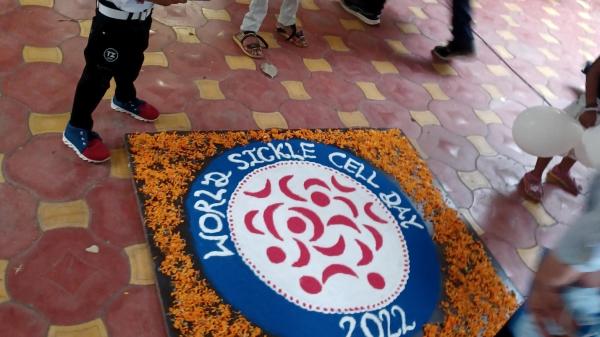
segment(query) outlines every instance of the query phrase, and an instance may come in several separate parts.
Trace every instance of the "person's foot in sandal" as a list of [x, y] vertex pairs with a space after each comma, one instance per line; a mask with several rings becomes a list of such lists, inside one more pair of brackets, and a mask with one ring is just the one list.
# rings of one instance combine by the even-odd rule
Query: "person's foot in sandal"
[[287, 26], [282, 25], [279, 23], [277, 23], [276, 29], [278, 33], [282, 36], [289, 42], [300, 48], [304, 48], [308, 47], [308, 43], [303, 32], [301, 28], [298, 27], [294, 24]]
[[522, 178], [519, 183], [519, 191], [523, 197], [537, 203], [540, 202], [543, 194], [543, 190], [541, 180], [541, 178], [536, 176], [531, 172], [527, 172]]
[[547, 182], [558, 186], [569, 193], [576, 196], [580, 193], [580, 187], [576, 184], [575, 180], [571, 177], [568, 170], [561, 169], [559, 165], [557, 165], [548, 172], [546, 179]]
[[240, 32], [234, 35], [233, 38], [234, 41], [246, 55], [250, 57], [259, 59], [264, 58], [263, 49], [267, 49], [268, 45], [264, 39], [259, 35], [254, 32], [247, 31], [245, 32]]

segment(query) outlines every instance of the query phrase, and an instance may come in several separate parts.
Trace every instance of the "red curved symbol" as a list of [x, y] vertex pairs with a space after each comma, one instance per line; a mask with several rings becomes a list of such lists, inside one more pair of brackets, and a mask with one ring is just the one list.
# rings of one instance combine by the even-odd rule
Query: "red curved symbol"
[[362, 256], [361, 260], [357, 263], [357, 266], [363, 266], [369, 264], [373, 259], [373, 254], [370, 248], [365, 244], [359, 240], [355, 240], [356, 242], [359, 246], [361, 250]]
[[294, 267], [302, 267], [306, 265], [310, 262], [310, 253], [306, 245], [297, 239], [293, 239], [297, 242], [298, 248], [300, 252], [299, 258], [291, 265]]
[[382, 236], [375, 228], [368, 225], [363, 225], [371, 234], [373, 237], [375, 241], [375, 249], [378, 251], [382, 246], [383, 240]]
[[253, 220], [256, 215], [259, 211], [257, 210], [252, 210], [247, 213], [244, 217], [244, 222], [246, 226], [246, 227], [251, 233], [263, 235], [264, 233], [256, 228], [253, 224]]
[[269, 231], [273, 236], [281, 241], [283, 241], [276, 229], [274, 223], [273, 215], [276, 209], [282, 205], [284, 204], [282, 203], [276, 203], [267, 207], [264, 212], [263, 217], [266, 226]]
[[322, 274], [322, 281], [324, 285], [332, 276], [339, 274], [343, 274], [358, 277], [356, 273], [350, 268], [347, 266], [339, 264], [333, 264], [325, 268]]
[[255, 192], [244, 191], [243, 193], [250, 196], [258, 198], [264, 198], [270, 195], [271, 193], [271, 184], [269, 179], [268, 178], [265, 186], [262, 190]]
[[324, 255], [329, 256], [338, 256], [342, 255], [345, 249], [345, 241], [344, 239], [341, 235], [338, 240], [333, 246], [329, 247], [324, 247], [314, 246], [315, 249]]
[[346, 193], [355, 191], [355, 188], [351, 187], [344, 186], [339, 183], [336, 179], [335, 176], [331, 176], [331, 181], [335, 188], [342, 192]]
[[358, 213], [358, 209], [350, 199], [341, 196], [337, 196], [333, 198], [333, 199], [341, 201], [345, 203], [350, 209], [352, 213], [353, 217], [355, 217], [355, 218], [359, 215]]
[[314, 241], [318, 239], [323, 235], [324, 231], [324, 225], [318, 215], [309, 209], [302, 207], [291, 207], [289, 209], [298, 213], [308, 218], [313, 224], [314, 228], [314, 232], [313, 237], [309, 240]]
[[331, 217], [327, 223], [328, 226], [339, 225], [341, 225], [346, 226], [352, 228], [358, 232], [358, 233], [362, 233], [361, 232], [357, 225], [349, 218], [343, 215], [335, 215]]
[[306, 190], [312, 186], [317, 185], [325, 188], [328, 190], [330, 190], [330, 188], [325, 182], [320, 179], [316, 178], [309, 178], [311, 179], [307, 179], [304, 183], [304, 187]]
[[380, 223], [384, 224], [388, 222], [378, 216], [372, 211], [371, 207], [373, 206], [373, 202], [369, 202], [365, 204], [364, 209], [365, 213], [373, 220]]
[[289, 181], [289, 180], [293, 178], [293, 175], [289, 175], [282, 177], [279, 181], [279, 186], [282, 192], [288, 197], [294, 200], [299, 201], [307, 201], [307, 200], [296, 194], [291, 191], [287, 185]]

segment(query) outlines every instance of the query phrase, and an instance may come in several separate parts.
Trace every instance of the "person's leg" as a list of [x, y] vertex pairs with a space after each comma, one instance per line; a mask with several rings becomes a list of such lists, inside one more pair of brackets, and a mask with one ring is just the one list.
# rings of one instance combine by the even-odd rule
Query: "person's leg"
[[451, 42], [456, 49], [473, 50], [473, 41], [472, 22], [470, 0], [454, 0], [452, 6], [452, 31], [453, 39]]
[[278, 33], [284, 37], [289, 42], [298, 47], [307, 47], [308, 45], [302, 29], [296, 25], [296, 15], [300, 0], [283, 0], [281, 6], [276, 29]]
[[84, 51], [86, 64], [76, 88], [69, 124], [75, 127], [88, 130], [91, 130], [93, 126], [92, 113], [100, 102], [106, 91], [109, 87], [109, 83], [112, 76], [112, 71], [103, 61], [103, 52], [107, 49], [106, 42], [102, 37], [102, 31], [105, 23], [102, 16], [94, 17], [88, 43]]
[[122, 58], [115, 72], [115, 79], [116, 85], [115, 96], [111, 103], [111, 107], [118, 111], [124, 112], [136, 119], [144, 121], [154, 121], [159, 117], [159, 113], [156, 108], [142, 100], [138, 99], [134, 83], [138, 76], [144, 60], [144, 51], [148, 48], [149, 34], [152, 20], [149, 18], [144, 21], [133, 21], [127, 23], [127, 27], [122, 27], [128, 32], [121, 37], [122, 53]]
[[136, 22], [131, 24], [129, 30], [121, 44], [122, 46], [121, 56], [122, 60], [118, 65], [118, 70], [114, 74], [116, 87], [115, 92], [115, 100], [122, 102], [128, 102], [134, 100], [137, 96], [134, 82], [138, 77], [144, 61], [144, 51], [148, 48], [149, 32], [151, 24], [151, 19], [149, 18], [144, 22]]
[[296, 24], [296, 15], [300, 1], [298, 0], [283, 0], [277, 22], [282, 26], [290, 26]]
[[547, 176], [547, 182], [556, 185], [560, 187], [566, 191], [574, 195], [578, 195], [580, 191], [580, 188], [575, 181], [570, 175], [570, 170], [574, 164], [575, 164], [576, 160], [572, 158], [567, 156], [557, 165], [551, 169]]
[[249, 7], [249, 11], [244, 16], [240, 29], [241, 31], [232, 36], [234, 41], [246, 55], [256, 59], [264, 58], [263, 49], [268, 48], [268, 45], [264, 39], [257, 34], [268, 11], [268, 0], [252, 0]]
[[470, 56], [474, 54], [474, 41], [472, 27], [471, 7], [470, 0], [454, 0], [452, 3], [452, 31], [453, 39], [446, 45], [437, 46], [432, 50], [432, 54], [439, 59], [447, 61], [454, 57], [461, 56]]
[[74, 98], [69, 124], [75, 127], [88, 130], [92, 130], [93, 124], [92, 114], [100, 102], [109, 86], [111, 74], [107, 69], [103, 69], [93, 64], [87, 64], [84, 69], [81, 77], [77, 85]]
[[86, 64], [76, 89], [70, 120], [63, 133], [63, 142], [69, 147], [82, 159], [89, 162], [98, 163], [104, 162], [110, 158], [110, 152], [99, 136], [99, 135], [92, 131], [93, 125], [92, 114], [108, 88], [113, 71], [107, 59], [113, 59], [106, 53], [110, 54], [109, 40], [104, 36], [107, 22], [105, 17], [97, 15], [93, 20], [88, 43], [84, 52]]
[[550, 162], [552, 158], [538, 158], [535, 165], [534, 169], [523, 176], [519, 183], [519, 190], [522, 195], [526, 198], [532, 201], [536, 202], [540, 202], [543, 194], [542, 181], [542, 175], [544, 171]]
[[344, 10], [353, 15], [365, 23], [369, 25], [376, 25], [380, 23], [380, 16], [385, 4], [386, 0], [341, 0], [340, 4]]
[[252, 32], [257, 33], [260, 29], [268, 10], [268, 0], [252, 0], [249, 7], [249, 11], [245, 15], [240, 28], [242, 32]]

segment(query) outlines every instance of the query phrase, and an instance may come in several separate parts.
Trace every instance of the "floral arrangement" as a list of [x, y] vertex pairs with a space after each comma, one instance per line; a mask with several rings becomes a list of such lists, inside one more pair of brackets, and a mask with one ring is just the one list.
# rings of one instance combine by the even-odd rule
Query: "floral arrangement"
[[263, 336], [263, 332], [223, 301], [194, 267], [193, 258], [187, 253], [186, 242], [180, 232], [180, 226], [185, 220], [182, 204], [189, 185], [207, 160], [222, 151], [254, 141], [265, 141], [298, 138], [332, 145], [352, 151], [393, 177], [421, 210], [425, 219], [433, 225], [435, 242], [441, 247], [444, 261], [444, 295], [441, 305], [444, 316], [443, 322], [425, 325], [423, 333], [425, 337], [457, 337], [494, 336], [518, 305], [515, 295], [506, 288], [493, 266], [481, 243], [474, 238], [455, 210], [448, 207], [433, 182], [433, 177], [426, 165], [399, 130], [379, 130], [357, 129], [353, 130], [262, 130], [258, 131], [128, 134], [128, 146], [133, 166], [134, 179], [142, 196], [144, 218], [154, 243], [164, 257], [158, 269], [172, 282], [172, 302], [168, 314], [175, 329], [184, 337], [225, 336]]

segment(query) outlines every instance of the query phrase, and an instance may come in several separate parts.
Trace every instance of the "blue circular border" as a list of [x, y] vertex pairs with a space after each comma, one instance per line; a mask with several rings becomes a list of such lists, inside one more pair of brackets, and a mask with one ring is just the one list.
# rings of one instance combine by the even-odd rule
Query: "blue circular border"
[[[255, 142], [228, 150], [215, 157], [205, 166], [192, 183], [184, 202], [188, 228], [192, 238], [192, 250], [204, 276], [224, 300], [255, 324], [270, 334], [285, 337], [327, 337], [348, 336], [350, 324], [341, 324], [340, 320], [347, 316], [357, 324], [351, 336], [364, 336], [360, 324], [365, 313], [345, 314], [330, 314], [308, 311], [290, 302], [263, 283], [243, 261], [230, 238], [229, 226], [227, 222], [227, 209], [231, 194], [243, 178], [254, 170], [283, 160], [276, 160], [257, 164], [244, 170], [237, 169], [241, 164], [230, 161], [229, 156], [243, 151], [266, 146], [265, 142]], [[401, 316], [397, 310], [391, 322], [391, 332], [403, 333], [397, 336], [408, 336], [419, 330], [422, 325], [428, 322], [441, 297], [441, 269], [436, 248], [426, 228], [421, 229], [413, 226], [401, 229], [407, 245], [410, 261], [410, 275], [407, 283], [400, 295], [385, 307], [390, 314], [393, 306], [400, 306], [406, 312], [406, 324], [410, 327], [414, 320], [414, 329], [403, 329]], [[416, 222], [425, 226], [425, 222], [397, 183], [386, 174], [349, 152], [333, 146], [297, 139], [270, 142], [272, 146], [287, 149], [287, 143], [297, 156], [285, 160], [296, 160], [308, 153], [303, 159], [323, 165], [351, 176], [349, 172], [332, 165], [328, 158], [330, 153], [339, 152], [364, 165], [368, 169], [376, 172], [378, 189], [360, 180], [356, 180], [375, 194], [396, 192], [402, 199], [401, 207], [410, 209], [403, 214], [406, 220], [416, 216]], [[200, 212], [193, 207], [199, 199], [212, 203], [211, 210], [224, 214], [221, 230], [217, 233], [204, 233], [204, 237], [211, 236], [209, 240], [203, 239], [198, 221], [206, 212]], [[213, 184], [202, 184], [205, 175], [212, 172], [230, 173], [227, 186], [218, 187]], [[205, 255], [216, 250], [226, 250], [234, 254], [226, 256], [214, 256], [203, 260]], [[379, 337], [376, 327], [372, 321], [367, 324], [374, 337]], [[203, 194], [203, 198], [194, 196], [194, 191], [200, 190], [213, 194]], [[387, 321], [382, 323], [384, 336], [389, 337]], [[401, 223], [397, 210], [390, 209], [391, 214]], [[222, 243], [225, 249], [218, 248], [217, 243], [226, 237]], [[379, 317], [381, 308], [370, 312]], [[311, 152], [302, 152], [309, 147]], [[313, 145], [303, 147], [302, 143]], [[218, 191], [226, 188], [225, 192]]]

